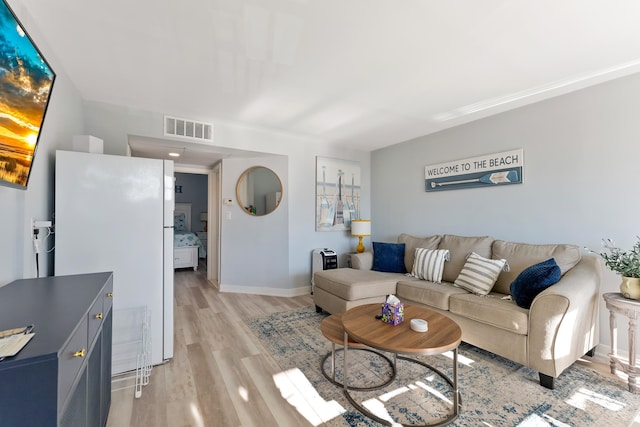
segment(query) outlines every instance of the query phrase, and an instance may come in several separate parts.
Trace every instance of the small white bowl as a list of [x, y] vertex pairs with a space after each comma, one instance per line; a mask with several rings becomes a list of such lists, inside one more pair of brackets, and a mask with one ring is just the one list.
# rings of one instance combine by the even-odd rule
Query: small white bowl
[[410, 322], [410, 326], [413, 331], [420, 332], [427, 332], [428, 330], [428, 322], [422, 319], [412, 319]]

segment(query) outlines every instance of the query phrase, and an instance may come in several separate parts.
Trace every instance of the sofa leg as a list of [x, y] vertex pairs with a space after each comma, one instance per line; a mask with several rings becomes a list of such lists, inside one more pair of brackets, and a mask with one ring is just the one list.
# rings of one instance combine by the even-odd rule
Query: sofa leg
[[541, 373], [539, 373], [540, 385], [546, 388], [553, 390], [554, 388], [554, 377]]
[[586, 353], [584, 354], [589, 357], [594, 357], [595, 355], [595, 347], [593, 348]]
[[322, 313], [323, 309], [320, 306], [316, 305], [315, 306], [316, 313]]

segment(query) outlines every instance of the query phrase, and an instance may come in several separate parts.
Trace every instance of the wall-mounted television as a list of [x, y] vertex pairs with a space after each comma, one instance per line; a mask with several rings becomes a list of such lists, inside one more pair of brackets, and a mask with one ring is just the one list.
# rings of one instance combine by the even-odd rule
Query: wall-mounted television
[[39, 140], [42, 126], [49, 102], [55, 78], [55, 74], [5, 0], [0, 0], [0, 185], [26, 190]]

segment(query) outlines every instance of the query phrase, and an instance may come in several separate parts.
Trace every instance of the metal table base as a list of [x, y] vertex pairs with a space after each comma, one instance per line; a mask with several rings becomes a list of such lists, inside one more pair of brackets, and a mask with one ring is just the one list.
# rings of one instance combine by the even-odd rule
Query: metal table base
[[[344, 351], [344, 347], [336, 350], [336, 344], [332, 342], [332, 351], [327, 353], [327, 355], [321, 360], [321, 371], [325, 377], [332, 383], [343, 388], [343, 384], [336, 380], [335, 376], [336, 374], [336, 353], [340, 351]], [[392, 371], [392, 373], [388, 380], [383, 383], [382, 384], [368, 387], [350, 387], [350, 389], [360, 391], [373, 391], [384, 387], [392, 382], [396, 376], [396, 366], [397, 354], [393, 361], [383, 354], [374, 350], [366, 348], [351, 348], [351, 351], [356, 350], [369, 352], [381, 357], [387, 361]], [[328, 358], [331, 358], [331, 369], [330, 374], [326, 372], [324, 367]]]
[[[458, 351], [457, 347], [453, 349], [453, 379], [449, 378], [445, 373], [434, 367], [426, 363], [419, 360], [403, 356], [395, 355], [395, 360], [400, 359], [421, 365], [427, 368], [441, 377], [452, 387], [453, 397], [453, 412], [445, 419], [436, 423], [419, 425], [409, 424], [411, 425], [401, 424], [406, 427], [426, 427], [445, 426], [450, 424], [458, 417], [462, 401], [458, 385]], [[354, 400], [348, 390], [359, 390], [348, 386], [348, 353], [347, 349], [348, 335], [345, 331], [344, 336], [345, 347], [343, 347], [344, 361], [344, 378], [343, 391], [346, 398], [359, 412], [381, 424], [392, 426], [392, 425], [398, 425], [377, 416]], [[393, 379], [389, 380], [378, 386], [375, 386], [372, 390], [379, 389], [391, 383]], [[394, 379], [396, 375], [396, 371], [394, 368]]]

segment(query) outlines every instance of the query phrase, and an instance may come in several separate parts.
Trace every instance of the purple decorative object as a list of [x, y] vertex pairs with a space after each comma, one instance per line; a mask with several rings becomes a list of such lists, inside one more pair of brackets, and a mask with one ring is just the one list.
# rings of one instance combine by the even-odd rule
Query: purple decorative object
[[403, 320], [404, 316], [404, 303], [390, 304], [385, 301], [382, 305], [382, 321], [383, 321], [392, 325], [396, 325], [400, 324]]

